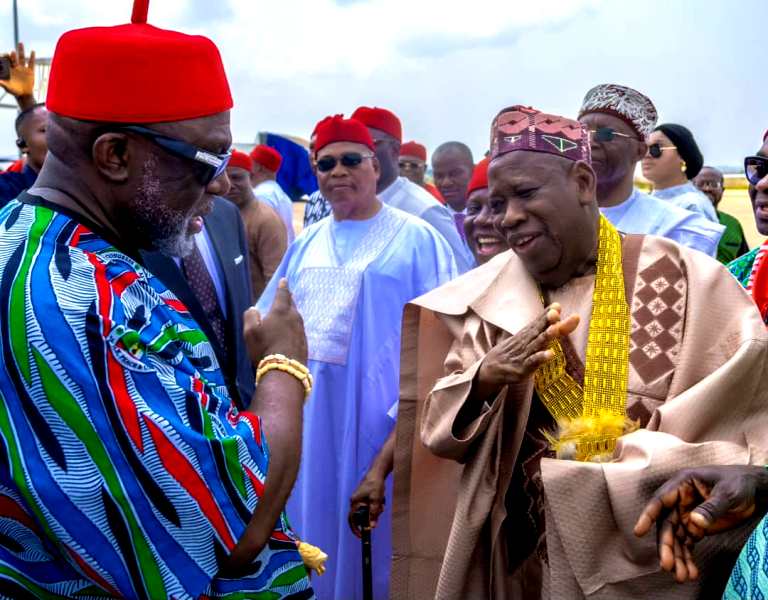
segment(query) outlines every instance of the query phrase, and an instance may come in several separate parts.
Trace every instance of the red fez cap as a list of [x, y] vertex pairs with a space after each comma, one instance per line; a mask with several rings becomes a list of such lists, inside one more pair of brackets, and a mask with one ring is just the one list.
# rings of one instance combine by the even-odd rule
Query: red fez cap
[[47, 96], [47, 109], [60, 115], [82, 120], [122, 123], [149, 123], [186, 120], [216, 114], [230, 109], [233, 104], [228, 83], [218, 49], [209, 38], [160, 29], [147, 24], [148, 0], [135, 0], [131, 23], [112, 27], [96, 27], [74, 30], [64, 33], [58, 41], [52, 61]]
[[351, 118], [360, 121], [367, 127], [374, 128], [382, 131], [393, 137], [399, 141], [402, 141], [402, 129], [401, 122], [395, 114], [385, 109], [374, 107], [360, 107], [352, 114]]
[[253, 162], [263, 166], [269, 170], [275, 173], [279, 171], [283, 159], [281, 154], [272, 147], [263, 144], [257, 146], [251, 151], [250, 156]]
[[575, 161], [583, 160], [591, 164], [591, 152], [587, 129], [578, 121], [557, 115], [547, 114], [530, 107], [516, 105], [502, 110], [493, 121], [491, 131], [491, 155], [492, 159], [512, 151], [530, 151], [554, 154]]
[[253, 164], [251, 159], [249, 155], [243, 152], [237, 150], [233, 150], [229, 161], [227, 167], [236, 167], [244, 169], [251, 172], [253, 168]]
[[488, 187], [488, 170], [490, 159], [486, 157], [478, 163], [475, 167], [467, 189], [467, 195], [477, 190], [483, 189]]
[[354, 119], [344, 119], [342, 115], [336, 115], [332, 117], [327, 117], [318, 123], [316, 130], [316, 136], [315, 151], [317, 152], [327, 145], [337, 142], [349, 142], [358, 143], [366, 146], [373, 151], [375, 151], [375, 147], [370, 133], [365, 125], [358, 120]]
[[401, 145], [400, 156], [411, 156], [416, 157], [425, 162], [426, 162], [427, 158], [426, 147], [414, 141], [410, 141]]

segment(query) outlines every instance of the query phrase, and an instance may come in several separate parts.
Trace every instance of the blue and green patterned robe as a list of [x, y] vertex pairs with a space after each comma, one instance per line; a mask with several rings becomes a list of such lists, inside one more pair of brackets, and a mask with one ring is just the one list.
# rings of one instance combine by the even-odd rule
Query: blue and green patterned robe
[[13, 202], [0, 213], [0, 538], [0, 596], [51, 598], [212, 598], [306, 599], [314, 596], [284, 515], [246, 577], [235, 579], [218, 578], [219, 565], [242, 534], [262, 492], [270, 457], [258, 417], [233, 407], [211, 345], [183, 306], [154, 275], [81, 224], [45, 205]]

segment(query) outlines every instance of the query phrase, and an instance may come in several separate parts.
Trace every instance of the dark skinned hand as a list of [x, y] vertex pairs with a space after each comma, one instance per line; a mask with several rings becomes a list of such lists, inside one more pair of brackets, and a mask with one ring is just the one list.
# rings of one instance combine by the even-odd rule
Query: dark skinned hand
[[658, 549], [661, 569], [674, 574], [675, 580], [681, 583], [699, 578], [699, 571], [692, 554], [695, 544], [705, 536], [728, 530], [741, 524], [752, 516], [759, 505], [763, 505], [768, 486], [768, 471], [763, 467], [734, 465], [730, 466], [712, 466], [686, 469], [679, 472], [658, 489], [641, 514], [634, 528], [634, 533], [639, 537], [646, 535], [656, 523], [658, 528]]
[[478, 395], [482, 397], [493, 397], [503, 385], [520, 383], [531, 377], [538, 367], [553, 357], [553, 352], [547, 348], [552, 340], [562, 338], [573, 332], [579, 324], [579, 316], [574, 314], [561, 321], [561, 307], [556, 302], [548, 307], [535, 319], [516, 334], [505, 338], [492, 348], [485, 357], [477, 374]]
[[272, 354], [281, 354], [305, 364], [307, 363], [307, 342], [302, 318], [293, 301], [286, 279], [281, 279], [278, 286], [270, 312], [263, 318], [257, 309], [253, 307], [248, 309], [244, 315], [244, 335], [249, 356], [254, 365], [258, 364], [264, 356]]

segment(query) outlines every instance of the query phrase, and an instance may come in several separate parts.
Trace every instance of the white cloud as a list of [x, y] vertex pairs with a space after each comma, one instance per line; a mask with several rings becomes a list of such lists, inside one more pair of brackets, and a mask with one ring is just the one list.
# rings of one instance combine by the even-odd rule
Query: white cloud
[[[768, 124], [768, 107], [759, 93], [763, 88], [744, 51], [761, 46], [768, 7], [766, 0], [742, 0], [738, 13], [751, 15], [744, 21], [722, 0], [647, 0], [644, 4], [591, 0], [441, 0], [281, 0], [150, 0], [150, 22], [160, 27], [208, 35], [220, 46], [235, 99], [232, 128], [236, 141], [250, 141], [258, 131], [274, 131], [306, 136], [318, 119], [330, 113], [349, 112], [361, 104], [385, 106], [399, 113], [406, 135], [433, 147], [448, 139], [466, 140], [479, 155], [486, 147], [490, 120], [501, 107], [518, 102], [567, 115], [575, 115], [584, 92], [596, 83], [610, 81], [635, 86], [653, 98], [663, 119], [690, 124], [709, 162], [738, 164]], [[20, 0], [22, 38], [41, 55], [50, 55], [58, 36], [69, 28], [126, 23], [130, 16], [132, 0]], [[13, 152], [12, 115], [0, 115], [0, 154]], [[0, 0], [0, 40], [11, 40], [10, 0]]]

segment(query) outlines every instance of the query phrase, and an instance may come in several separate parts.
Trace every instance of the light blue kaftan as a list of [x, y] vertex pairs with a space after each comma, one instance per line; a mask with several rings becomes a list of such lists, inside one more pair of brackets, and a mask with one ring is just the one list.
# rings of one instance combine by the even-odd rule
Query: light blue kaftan
[[708, 220], [700, 214], [676, 206], [672, 203], [634, 189], [629, 198], [619, 205], [608, 207], [601, 207], [602, 214], [620, 231], [633, 234], [650, 234], [668, 238], [680, 244], [703, 252], [711, 256], [716, 256], [719, 241], [725, 229], [722, 225]]
[[[280, 278], [286, 277], [304, 323], [308, 338], [309, 366], [315, 380], [313, 392], [305, 407], [302, 458], [299, 475], [286, 511], [298, 535], [329, 553], [328, 572], [312, 581], [319, 600], [362, 598], [361, 544], [346, 524], [350, 498], [394, 426], [393, 409], [398, 399], [401, 322], [404, 304], [459, 275], [453, 255], [445, 239], [426, 222], [384, 204], [377, 215], [366, 221], [336, 221], [332, 216], [309, 227], [293, 242], [257, 305], [263, 315], [269, 310]], [[391, 547], [391, 480], [387, 486], [387, 505], [372, 536], [375, 599], [388, 599]]]
[[660, 190], [653, 190], [652, 195], [663, 200], [670, 202], [675, 205], [693, 212], [701, 214], [714, 223], [719, 223], [715, 208], [710, 199], [697, 188], [690, 181], [683, 184]]

